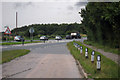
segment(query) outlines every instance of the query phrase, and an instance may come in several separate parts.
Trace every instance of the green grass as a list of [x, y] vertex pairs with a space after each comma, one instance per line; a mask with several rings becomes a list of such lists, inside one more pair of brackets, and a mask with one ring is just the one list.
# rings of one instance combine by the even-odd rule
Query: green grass
[[82, 38], [83, 37], [87, 37], [87, 35], [85, 34], [80, 34]]
[[107, 46], [100, 45], [100, 44], [89, 41], [85, 40], [84, 43], [88, 45], [90, 45], [103, 50], [106, 52], [109, 52], [120, 55], [120, 53], [119, 49], [111, 48]]
[[[22, 42], [7, 42], [3, 43], [0, 43], [0, 45], [11, 45], [22, 44]], [[33, 43], [38, 43], [42, 41], [31, 41], [33, 42], [29, 41], [28, 42], [24, 42], [24, 44]]]
[[2, 62], [0, 62], [1, 63], [5, 63], [10, 61], [16, 58], [24, 55], [29, 53], [31, 51], [29, 50], [24, 49], [20, 49], [18, 50], [14, 50], [2, 51]]
[[[88, 77], [89, 78], [116, 78], [120, 77], [120, 75], [117, 74], [120, 74], [120, 72], [117, 71], [120, 69], [120, 66], [110, 59], [109, 59], [101, 54], [101, 53], [95, 51], [95, 60], [93, 64], [91, 61], [91, 55], [92, 49], [85, 46], [81, 43], [79, 42], [75, 42], [77, 43], [81, 46], [83, 46], [83, 52], [81, 55], [80, 52], [77, 48], [74, 47], [73, 42], [71, 42], [67, 44], [68, 48], [73, 56], [74, 56], [75, 59], [79, 61], [82, 66], [87, 74], [89, 74]], [[98, 71], [96, 68], [96, 57], [97, 55], [101, 55], [101, 71]], [[88, 48], [88, 59], [85, 58], [85, 48]]]

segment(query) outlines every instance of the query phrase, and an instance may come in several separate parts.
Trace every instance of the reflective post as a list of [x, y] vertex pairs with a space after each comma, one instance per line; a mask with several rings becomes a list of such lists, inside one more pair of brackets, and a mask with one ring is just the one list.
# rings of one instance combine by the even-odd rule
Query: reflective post
[[101, 70], [101, 62], [100, 64], [101, 60], [101, 56], [99, 54], [97, 57], [97, 70]]
[[85, 57], [88, 58], [88, 48], [86, 48], [85, 51]]
[[76, 49], [77, 48], [77, 44], [75, 44]]
[[91, 62], [94, 63], [94, 59], [95, 51], [93, 50], [91, 54]]
[[80, 50], [80, 45], [78, 45], [78, 50]]
[[81, 45], [80, 50], [81, 55], [82, 53], [82, 49], [83, 47]]

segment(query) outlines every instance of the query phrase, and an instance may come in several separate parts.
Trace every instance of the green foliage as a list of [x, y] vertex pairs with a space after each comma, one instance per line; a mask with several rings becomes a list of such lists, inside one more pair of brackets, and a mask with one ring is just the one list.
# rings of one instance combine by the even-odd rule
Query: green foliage
[[91, 41], [104, 45], [108, 45], [108, 46], [116, 48], [120, 48], [120, 21], [119, 23], [120, 19], [120, 2], [89, 2], [86, 7], [85, 9], [82, 9], [80, 15], [81, 13], [81, 17], [83, 18], [82, 24], [83, 23], [87, 32], [88, 40]]
[[64, 36], [70, 34], [72, 32], [77, 32], [84, 33], [85, 35], [86, 32], [83, 25], [81, 24], [73, 23], [71, 24], [34, 24], [26, 26], [20, 27], [22, 28], [17, 28], [16, 30], [16, 28], [12, 30], [12, 34], [16, 35], [15, 34], [16, 31], [17, 33], [17, 34], [27, 37], [31, 36], [30, 35], [29, 30], [32, 26], [34, 28], [35, 32], [32, 34], [37, 37], [37, 35], [39, 39], [39, 36], [44, 35], [50, 36], [53, 35], [59, 35]]
[[[82, 44], [82, 43], [74, 41], [76, 42], [74, 43], [77, 43], [81, 46], [83, 46], [83, 53], [82, 54], [79, 52], [81, 51], [76, 48], [75, 47], [73, 44], [73, 42], [71, 42], [67, 44], [68, 48], [73, 56], [74, 56], [75, 59], [79, 61], [85, 71], [88, 75], [88, 78], [117, 78], [117, 80], [120, 76], [119, 73], [120, 75], [119, 68], [120, 70], [120, 66], [110, 59], [106, 57], [100, 53], [95, 51], [95, 59], [93, 64], [91, 61], [91, 55], [92, 49], [87, 47]], [[101, 55], [101, 71], [98, 71], [96, 68], [97, 55]], [[88, 59], [85, 58], [85, 48], [88, 48]]]

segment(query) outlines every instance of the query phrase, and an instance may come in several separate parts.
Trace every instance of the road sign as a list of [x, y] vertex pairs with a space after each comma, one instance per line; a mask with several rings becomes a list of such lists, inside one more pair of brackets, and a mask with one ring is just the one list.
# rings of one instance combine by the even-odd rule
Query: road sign
[[34, 30], [32, 26], [29, 30], [30, 33], [34, 33]]
[[11, 34], [11, 32], [9, 28], [8, 26], [4, 34]]
[[31, 39], [31, 43], [33, 40], [33, 36], [34, 30], [32, 26], [29, 30]]
[[7, 28], [9, 26], [4, 26], [4, 28]]

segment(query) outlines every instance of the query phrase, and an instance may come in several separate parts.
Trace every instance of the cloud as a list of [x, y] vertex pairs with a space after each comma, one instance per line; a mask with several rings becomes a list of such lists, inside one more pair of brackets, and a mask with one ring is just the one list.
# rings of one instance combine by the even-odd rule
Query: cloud
[[73, 12], [68, 12], [67, 15], [71, 15], [72, 13]]
[[76, 2], [75, 6], [78, 7], [82, 7], [86, 5], [87, 5], [88, 2]]
[[15, 9], [20, 8], [24, 8], [33, 4], [32, 2], [17, 2], [14, 4], [15, 6], [14, 5]]
[[68, 10], [72, 10], [75, 9], [71, 6], [68, 6], [67, 8]]

